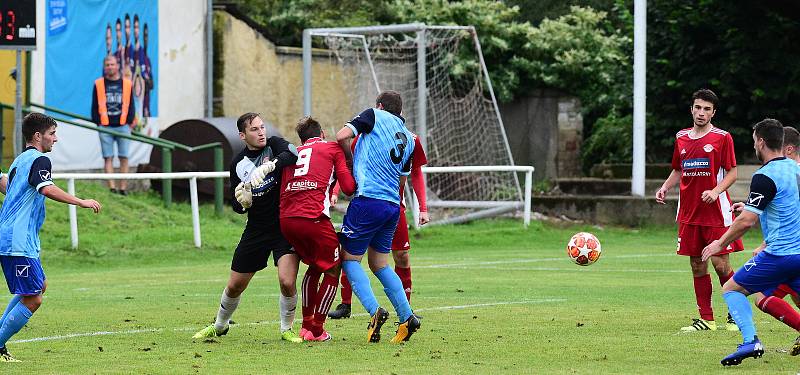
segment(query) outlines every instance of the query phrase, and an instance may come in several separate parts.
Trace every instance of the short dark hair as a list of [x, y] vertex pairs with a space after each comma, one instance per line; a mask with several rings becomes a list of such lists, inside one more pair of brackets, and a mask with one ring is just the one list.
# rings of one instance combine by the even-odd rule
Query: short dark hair
[[117, 18], [115, 24], [117, 25], [121, 25], [121, 19], [119, 18]]
[[692, 98], [692, 106], [695, 100], [700, 99], [712, 103], [715, 111], [718, 107], [719, 101], [719, 97], [712, 91], [708, 89], [701, 89], [693, 93]]
[[22, 133], [25, 141], [28, 142], [32, 141], [35, 133], [44, 134], [49, 128], [57, 126], [57, 124], [53, 118], [42, 113], [32, 112], [25, 116], [22, 122]]
[[111, 31], [112, 28], [110, 23], [107, 23], [107, 25], [106, 29], [109, 31]]
[[296, 131], [300, 139], [304, 144], [308, 139], [316, 137], [320, 137], [322, 131], [321, 126], [318, 121], [309, 116], [305, 116], [299, 120], [296, 127]]
[[246, 127], [251, 123], [254, 118], [259, 117], [260, 117], [260, 114], [252, 112], [248, 112], [240, 116], [237, 120], [237, 127], [239, 132], [244, 132]]
[[139, 18], [138, 14], [134, 14], [134, 15], [133, 19], [134, 23], [139, 22]]
[[791, 145], [796, 148], [800, 147], [800, 132], [795, 128], [790, 126], [786, 126], [783, 128], [784, 134], [784, 142], [783, 140], [784, 145]]
[[783, 125], [778, 120], [767, 118], [753, 125], [754, 132], [757, 138], [763, 138], [768, 148], [775, 151], [781, 151], [783, 146], [784, 138], [784, 134]]
[[402, 101], [400, 93], [395, 91], [389, 90], [388, 91], [384, 91], [379, 94], [376, 99], [376, 104], [382, 104], [384, 110], [393, 114], [399, 116], [402, 111]]
[[126, 13], [124, 17], [125, 21], [130, 21], [130, 17], [128, 13]]

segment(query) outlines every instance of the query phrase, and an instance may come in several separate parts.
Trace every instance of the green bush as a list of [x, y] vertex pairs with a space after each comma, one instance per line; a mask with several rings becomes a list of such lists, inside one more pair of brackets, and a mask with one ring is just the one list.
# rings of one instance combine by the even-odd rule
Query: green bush
[[587, 172], [594, 164], [603, 163], [630, 163], [632, 159], [632, 124], [633, 122], [631, 114], [620, 117], [612, 113], [596, 121], [592, 134], [584, 141], [582, 152], [582, 164]]

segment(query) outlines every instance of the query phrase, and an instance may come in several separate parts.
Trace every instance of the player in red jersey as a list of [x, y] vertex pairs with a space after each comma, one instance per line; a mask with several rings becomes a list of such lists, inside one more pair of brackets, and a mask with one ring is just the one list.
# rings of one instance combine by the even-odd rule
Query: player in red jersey
[[[680, 181], [680, 192], [677, 219], [679, 228], [677, 254], [689, 257], [694, 280], [694, 288], [700, 319], [694, 319], [692, 325], [680, 329], [685, 332], [717, 329], [711, 304], [712, 284], [707, 261], [702, 261], [701, 254], [704, 247], [722, 236], [733, 221], [732, 204], [727, 189], [736, 181], [737, 173], [733, 141], [729, 133], [714, 126], [711, 121], [716, 112], [719, 99], [711, 90], [703, 89], [693, 93], [691, 110], [694, 126], [677, 132], [672, 162], [672, 172], [655, 194], [657, 203], [664, 204], [667, 192]], [[722, 285], [734, 275], [729, 262], [728, 253], [744, 250], [739, 238], [722, 251], [710, 259]], [[726, 328], [730, 330], [739, 330], [728, 313]]]
[[[319, 123], [311, 117], [303, 117], [295, 128], [303, 145], [297, 148], [298, 156], [295, 166], [286, 167], [283, 171], [280, 206], [280, 223], [281, 231], [304, 263], [308, 265], [302, 284], [302, 309], [303, 321], [300, 336], [308, 341], [327, 341], [331, 339], [330, 334], [324, 330], [324, 323], [337, 291], [341, 270], [339, 254], [339, 241], [330, 219], [330, 204], [329, 197], [332, 185], [338, 183], [346, 194], [354, 194], [355, 182], [346, 164], [344, 154], [337, 142], [327, 142]], [[320, 278], [324, 274], [320, 285]]]
[[[412, 293], [412, 287], [411, 270], [409, 253], [410, 247], [408, 225], [405, 212], [404, 197], [405, 177], [401, 177], [400, 186], [400, 214], [397, 228], [394, 235], [391, 247], [395, 265], [395, 271], [401, 280], [406, 296], [409, 301]], [[419, 203], [419, 225], [426, 225], [430, 220], [426, 204], [425, 179], [421, 167], [427, 164], [427, 159], [419, 138], [414, 135], [415, 144], [412, 156], [412, 168], [410, 176], [413, 189]], [[329, 313], [330, 318], [334, 319], [349, 318], [351, 313], [352, 290], [346, 276], [342, 274], [341, 278], [342, 290], [341, 288], [342, 303], [337, 306], [335, 310]], [[331, 197], [332, 205], [338, 200], [338, 189], [334, 188]], [[354, 150], [358, 137], [351, 144], [351, 149]]]

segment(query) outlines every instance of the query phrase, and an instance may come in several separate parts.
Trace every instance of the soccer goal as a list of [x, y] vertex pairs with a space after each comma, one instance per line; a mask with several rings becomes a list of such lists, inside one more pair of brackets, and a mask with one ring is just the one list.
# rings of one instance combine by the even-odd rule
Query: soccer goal
[[[321, 107], [333, 105], [342, 117], [328, 120], [340, 125], [364, 109], [374, 106], [374, 99], [381, 90], [394, 90], [401, 93], [403, 100], [403, 115], [410, 130], [417, 134], [426, 152], [430, 168], [426, 174], [428, 206], [438, 210], [431, 216], [440, 223], [453, 223], [509, 213], [523, 208], [524, 200], [516, 170], [503, 167], [515, 166], [474, 26], [432, 26], [416, 23], [399, 25], [316, 29], [306, 29], [303, 34], [304, 114], [310, 115]], [[334, 88], [337, 98], [314, 98], [314, 89]], [[499, 166], [474, 169], [448, 168], [465, 166]], [[417, 199], [409, 189], [406, 198]], [[409, 207], [419, 207], [413, 201]]]

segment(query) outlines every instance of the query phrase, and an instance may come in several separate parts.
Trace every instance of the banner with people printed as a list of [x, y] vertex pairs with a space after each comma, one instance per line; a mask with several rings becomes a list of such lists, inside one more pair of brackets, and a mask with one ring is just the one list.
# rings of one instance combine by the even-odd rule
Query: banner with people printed
[[103, 64], [106, 56], [114, 56], [117, 60], [121, 75], [132, 81], [136, 119], [135, 130], [157, 137], [157, 127], [148, 125], [148, 120], [158, 115], [158, 0], [118, 1], [94, 0], [68, 0], [66, 4], [66, 13], [70, 17], [62, 32], [46, 36], [45, 83], [45, 104], [91, 118], [92, 96], [94, 81], [103, 75]]

